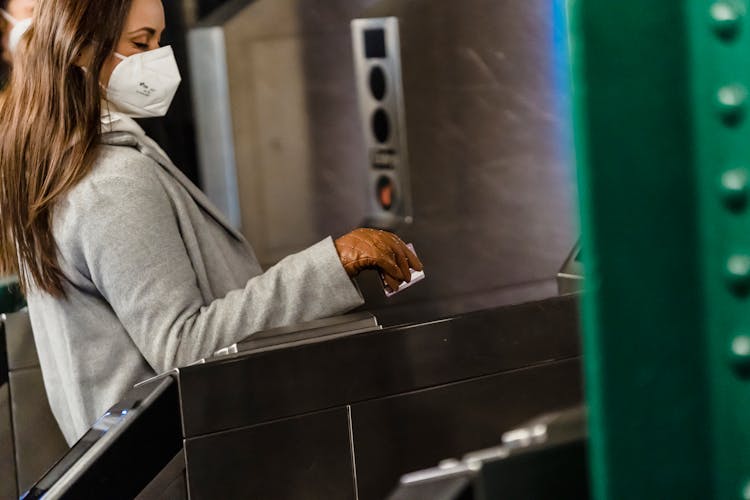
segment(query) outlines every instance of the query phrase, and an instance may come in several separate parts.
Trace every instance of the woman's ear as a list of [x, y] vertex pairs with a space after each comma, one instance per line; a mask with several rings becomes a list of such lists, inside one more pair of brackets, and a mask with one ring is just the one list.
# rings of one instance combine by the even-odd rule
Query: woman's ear
[[76, 59], [74, 61], [74, 65], [83, 68], [88, 68], [92, 63], [94, 54], [92, 45], [86, 45], [77, 55]]

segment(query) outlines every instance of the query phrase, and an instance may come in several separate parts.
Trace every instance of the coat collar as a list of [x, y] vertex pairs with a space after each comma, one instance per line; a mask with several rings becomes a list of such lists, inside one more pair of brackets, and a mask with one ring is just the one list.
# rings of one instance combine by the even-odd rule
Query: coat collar
[[173, 177], [176, 181], [182, 185], [196, 202], [200, 206], [231, 234], [240, 241], [245, 242], [244, 238], [239, 231], [232, 226], [227, 219], [199, 188], [186, 177], [172, 162], [164, 151], [159, 147], [157, 143], [147, 136], [141, 127], [131, 118], [121, 114], [112, 112], [102, 118], [102, 135], [101, 142], [108, 145], [128, 147], [134, 148], [156, 162]]

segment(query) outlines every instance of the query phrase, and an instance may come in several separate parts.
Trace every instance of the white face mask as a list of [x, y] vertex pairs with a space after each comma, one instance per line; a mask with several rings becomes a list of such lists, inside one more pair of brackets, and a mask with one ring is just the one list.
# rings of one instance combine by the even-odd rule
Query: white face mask
[[129, 57], [116, 53], [114, 55], [123, 60], [115, 68], [110, 78], [107, 90], [107, 100], [113, 104], [119, 111], [133, 118], [140, 118], [164, 116], [168, 110], [181, 81], [179, 70], [171, 46], [166, 46], [158, 49], [135, 54]]
[[11, 54], [14, 54], [22, 37], [30, 27], [32, 22], [32, 18], [21, 20], [16, 19], [3, 9], [0, 9], [0, 15], [8, 21], [13, 27], [10, 32], [9, 35], [8, 49]]

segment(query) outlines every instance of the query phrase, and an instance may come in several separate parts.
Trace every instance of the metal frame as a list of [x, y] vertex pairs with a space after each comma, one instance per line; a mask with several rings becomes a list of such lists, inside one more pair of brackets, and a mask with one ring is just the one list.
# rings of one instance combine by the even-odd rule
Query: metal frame
[[[512, 499], [545, 498], [588, 498], [585, 462], [586, 449], [585, 440], [585, 411], [580, 407], [542, 415], [502, 435], [502, 446], [472, 452], [459, 459], [445, 459], [436, 467], [407, 474], [401, 477], [398, 488], [388, 500], [414, 500], [427, 498], [454, 499]], [[513, 464], [520, 458], [520, 465]]]
[[[169, 464], [182, 448], [182, 437], [179, 418], [178, 392], [175, 381], [171, 378], [163, 379], [131, 389], [122, 400], [107, 411], [58, 463], [53, 466], [23, 497], [29, 499], [37, 499], [126, 497], [133, 498], [147, 486]], [[125, 467], [128, 473], [119, 474], [114, 471]]]
[[17, 479], [17, 474], [11, 405], [9, 369], [7, 350], [5, 320], [5, 316], [3, 313], [0, 317], [0, 498], [18, 498]]
[[238, 190], [231, 105], [226, 56], [224, 30], [222, 26], [200, 26], [189, 31], [188, 36], [192, 90], [194, 101], [196, 129], [199, 157], [199, 167], [203, 188], [209, 198], [224, 214], [235, 228], [239, 228], [241, 224], [241, 213]]
[[581, 292], [583, 289], [584, 270], [581, 260], [581, 250], [580, 243], [577, 243], [571, 251], [557, 275], [558, 293], [565, 294]]

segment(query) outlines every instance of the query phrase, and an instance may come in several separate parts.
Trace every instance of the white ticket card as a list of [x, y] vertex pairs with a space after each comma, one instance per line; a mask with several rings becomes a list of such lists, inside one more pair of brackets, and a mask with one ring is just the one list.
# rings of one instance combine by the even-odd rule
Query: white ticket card
[[[423, 280], [426, 276], [424, 271], [415, 271], [414, 269], [410, 269], [411, 273], [411, 281], [402, 283], [397, 290], [392, 292], [387, 289], [387, 285], [385, 281], [384, 277], [381, 272], [381, 279], [384, 286], [384, 290], [386, 297], [392, 297], [392, 296], [402, 292], [408, 288], [419, 282]], [[410, 242], [407, 246], [411, 250], [416, 254], [413, 246]]]

